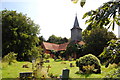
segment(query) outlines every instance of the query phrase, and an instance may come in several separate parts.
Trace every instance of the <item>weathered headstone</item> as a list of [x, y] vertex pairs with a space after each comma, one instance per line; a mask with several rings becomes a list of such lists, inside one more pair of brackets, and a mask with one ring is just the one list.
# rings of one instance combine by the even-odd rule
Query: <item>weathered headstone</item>
[[117, 77], [120, 77], [120, 75], [117, 75]]
[[28, 65], [29, 64], [25, 64], [21, 67], [24, 68], [29, 68]]
[[69, 71], [71, 70], [67, 69], [64, 69], [62, 73], [62, 80], [68, 80], [69, 76]]
[[72, 61], [72, 57], [69, 57], [69, 61]]
[[50, 61], [51, 60], [46, 60], [45, 63], [49, 63]]
[[70, 67], [74, 67], [75, 66], [71, 63], [70, 62]]
[[22, 72], [18, 75], [20, 76], [20, 80], [28, 78], [32, 78], [32, 72]]
[[35, 63], [35, 59], [33, 59], [32, 62], [32, 68], [34, 71]]

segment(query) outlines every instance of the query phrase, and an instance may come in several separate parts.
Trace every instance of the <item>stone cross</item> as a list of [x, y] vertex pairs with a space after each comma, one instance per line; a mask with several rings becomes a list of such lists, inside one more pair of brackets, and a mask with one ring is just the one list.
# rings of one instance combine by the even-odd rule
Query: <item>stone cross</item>
[[49, 66], [48, 64], [47, 69], [48, 67], [47, 72], [49, 71], [49, 68], [51, 68], [50, 64]]

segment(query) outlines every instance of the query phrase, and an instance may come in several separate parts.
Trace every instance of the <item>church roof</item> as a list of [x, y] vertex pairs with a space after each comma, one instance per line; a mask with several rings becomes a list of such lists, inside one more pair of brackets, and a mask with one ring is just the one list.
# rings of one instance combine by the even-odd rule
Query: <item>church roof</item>
[[45, 49], [49, 50], [53, 50], [57, 51], [66, 50], [66, 48], [69, 43], [60, 44], [56, 44], [47, 42], [43, 42], [43, 44], [45, 48]]
[[59, 47], [59, 45], [53, 43], [43, 42], [43, 47], [44, 45], [45, 49], [49, 50], [53, 50], [57, 51]]
[[[48, 50], [52, 50], [59, 51], [66, 50], [67, 46], [68, 46], [69, 42], [68, 43], [60, 44], [51, 43], [47, 42], [43, 42], [43, 44], [44, 48]], [[82, 41], [78, 42], [78, 44], [82, 45], [86, 44]]]
[[78, 44], [83, 45], [86, 43], [82, 41], [81, 41], [79, 42], [78, 43]]
[[78, 23], [77, 15], [76, 15], [73, 28], [71, 29], [77, 29], [75, 28], [79, 29], [83, 30], [79, 27], [79, 21]]

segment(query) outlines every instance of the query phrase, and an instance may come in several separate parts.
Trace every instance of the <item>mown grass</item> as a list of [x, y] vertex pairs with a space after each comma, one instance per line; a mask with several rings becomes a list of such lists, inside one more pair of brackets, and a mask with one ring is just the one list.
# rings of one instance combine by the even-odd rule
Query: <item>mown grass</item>
[[[62, 73], [63, 69], [67, 68], [68, 69], [70, 70], [70, 75], [69, 73], [70, 78], [103, 78], [110, 72], [115, 70], [117, 69], [113, 67], [112, 69], [110, 68], [105, 68], [104, 64], [103, 66], [102, 64], [101, 69], [102, 70], [101, 74], [75, 74], [78, 70], [79, 72], [79, 68], [77, 67], [76, 66], [75, 61], [62, 61], [56, 62], [52, 59], [50, 59], [50, 63], [45, 63], [44, 66], [46, 66], [50, 65], [51, 67], [49, 71], [49, 73], [51, 73], [57, 76], [60, 76]], [[70, 63], [74, 63], [72, 64], [76, 67], [70, 67]], [[62, 64], [62, 62], [66, 62], [66, 64]]]
[[[15, 78], [19, 77], [19, 73], [22, 72], [29, 72], [30, 71], [31, 73], [32, 69], [32, 66], [30, 62], [14, 62], [16, 63], [11, 63], [13, 64], [9, 65], [6, 63], [2, 63], [2, 78]], [[25, 64], [28, 64], [29, 68], [23, 68], [21, 67]]]
[[[103, 78], [109, 73], [112, 71], [116, 70], [116, 68], [112, 67], [113, 68], [108, 67], [110, 68], [105, 68], [103, 64], [101, 67], [101, 71], [102, 70], [101, 74], [74, 74], [80, 69], [77, 67], [76, 66], [75, 61], [54, 61], [53, 59], [49, 59], [50, 61], [50, 63], [44, 63], [43, 68], [43, 70], [47, 70], [47, 66], [50, 65], [51, 67], [49, 70], [48, 74], [52, 74], [51, 73], [55, 76], [56, 76], [60, 77], [58, 76], [62, 75], [62, 73], [63, 69], [67, 69], [66, 68], [70, 70], [70, 75], [69, 73], [70, 78]], [[31, 73], [32, 69], [32, 63], [28, 62], [17, 62], [10, 65], [5, 64], [7, 63], [2, 63], [2, 78], [15, 78], [19, 77], [19, 73], [22, 72], [28, 72], [30, 71]], [[23, 68], [21, 67], [25, 64], [29, 64], [28, 65], [29, 68]], [[70, 63], [74, 63], [73, 64], [75, 67], [70, 67]]]

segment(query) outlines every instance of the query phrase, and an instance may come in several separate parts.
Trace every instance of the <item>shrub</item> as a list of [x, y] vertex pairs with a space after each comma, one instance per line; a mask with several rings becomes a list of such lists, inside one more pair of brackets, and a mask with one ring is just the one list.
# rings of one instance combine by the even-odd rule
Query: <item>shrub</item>
[[79, 58], [76, 62], [76, 66], [79, 67], [79, 70], [85, 73], [87, 72], [91, 73], [91, 69], [93, 73], [101, 73], [101, 65], [99, 59], [95, 56], [91, 54], [87, 54], [89, 55], [86, 55], [82, 57]]
[[11, 63], [16, 61], [16, 58], [17, 54], [13, 52], [8, 53], [5, 57], [4, 55], [4, 58], [2, 60], [3, 62], [7, 62], [10, 66]]
[[120, 67], [116, 69], [111, 71], [107, 74], [105, 76], [104, 80], [120, 80]]
[[109, 64], [108, 68], [110, 69], [117, 68], [119, 66], [117, 64], [113, 63], [114, 64]]
[[85, 71], [85, 73], [91, 73], [95, 70], [94, 67], [96, 65], [90, 65], [92, 66], [88, 65], [87, 66], [83, 66], [83, 68]]
[[45, 53], [45, 56], [44, 57], [46, 60], [50, 58], [50, 54]]

